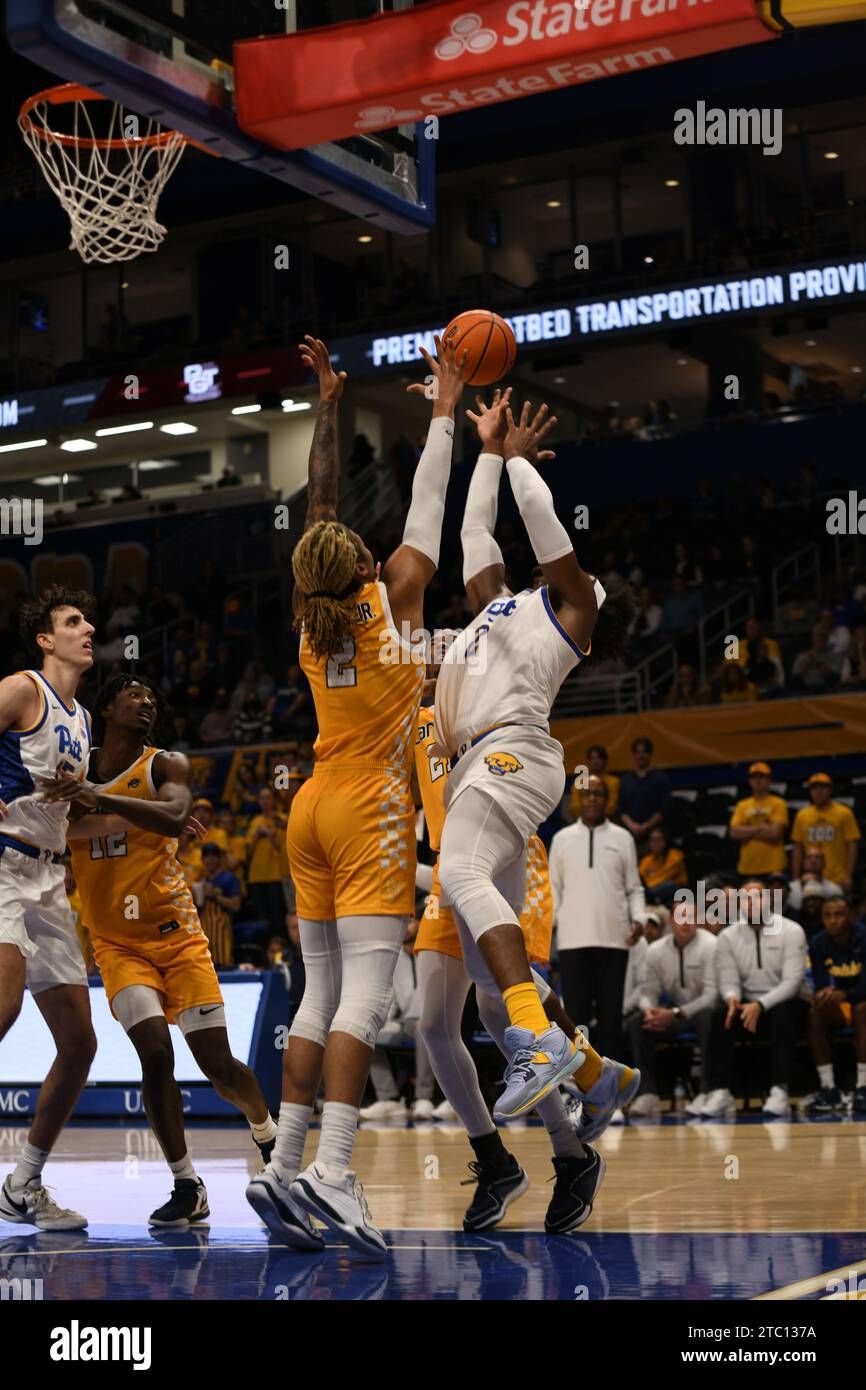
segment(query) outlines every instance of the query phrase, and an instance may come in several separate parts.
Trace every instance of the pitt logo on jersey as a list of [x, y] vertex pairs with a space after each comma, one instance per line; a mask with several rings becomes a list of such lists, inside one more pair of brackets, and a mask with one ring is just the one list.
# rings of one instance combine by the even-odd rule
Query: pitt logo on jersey
[[60, 755], [69, 755], [78, 762], [82, 762], [82, 747], [80, 739], [73, 739], [67, 727], [60, 725], [55, 730], [59, 736], [59, 751]]
[[496, 775], [503, 776], [509, 773], [515, 773], [523, 768], [523, 765], [516, 756], [506, 752], [498, 752], [486, 755], [484, 761], [490, 771]]

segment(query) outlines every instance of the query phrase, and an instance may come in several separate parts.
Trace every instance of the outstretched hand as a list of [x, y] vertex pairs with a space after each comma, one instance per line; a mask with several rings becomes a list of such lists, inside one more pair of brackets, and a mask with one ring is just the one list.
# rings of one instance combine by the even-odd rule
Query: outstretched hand
[[336, 402], [341, 398], [347, 375], [345, 371], [335, 373], [332, 366], [329, 352], [323, 341], [305, 334], [305, 342], [299, 345], [300, 354], [305, 365], [317, 374], [319, 381], [320, 397], [322, 401]]
[[548, 450], [541, 450], [540, 445], [556, 424], [558, 418], [553, 416], [545, 420], [549, 407], [545, 404], [541, 405], [530, 422], [531, 403], [525, 401], [519, 422], [515, 422], [510, 405], [506, 406], [507, 428], [504, 441], [504, 455], [506, 462], [515, 457], [522, 457], [535, 466], [540, 461], [555, 458], [555, 452]]
[[455, 347], [451, 344], [443, 344], [437, 334], [434, 338], [437, 355], [435, 360], [422, 346], [418, 350], [430, 369], [426, 384], [414, 383], [406, 388], [409, 394], [421, 394], [434, 402], [433, 416], [453, 415], [462, 398], [465, 381], [465, 368], [469, 353], [463, 349], [458, 363]]
[[475, 424], [483, 451], [488, 453], [502, 455], [504, 451], [504, 445], [507, 428], [506, 409], [510, 402], [512, 388], [508, 387], [503, 391], [497, 388], [490, 406], [486, 404], [482, 396], [476, 395], [477, 413], [468, 409], [466, 415]]

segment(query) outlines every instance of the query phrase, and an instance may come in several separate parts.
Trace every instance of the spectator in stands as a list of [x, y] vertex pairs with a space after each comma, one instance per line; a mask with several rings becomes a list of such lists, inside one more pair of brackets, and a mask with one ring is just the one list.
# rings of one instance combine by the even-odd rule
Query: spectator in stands
[[726, 662], [722, 674], [722, 681], [719, 696], [720, 703], [751, 702], [757, 699], [758, 693], [756, 685], [748, 678], [745, 670], [737, 662]]
[[300, 742], [298, 750], [298, 770], [302, 773], [304, 777], [308, 777], [312, 775], [315, 758], [313, 744], [308, 739]]
[[778, 663], [780, 670], [782, 666], [781, 651], [778, 642], [773, 638], [765, 634], [761, 621], [755, 617], [751, 617], [746, 620], [744, 632], [744, 636], [738, 639], [738, 652], [737, 659], [743, 667], [748, 667], [754, 659], [760, 648], [771, 661]]
[[721, 547], [717, 542], [713, 542], [708, 547], [702, 559], [702, 566], [705, 583], [705, 589], [712, 593], [717, 593], [727, 586], [729, 579], [729, 566]]
[[692, 665], [685, 663], [679, 667], [676, 677], [669, 690], [665, 700], [665, 708], [671, 709], [697, 706], [707, 703], [707, 693], [699, 684], [696, 670]]
[[221, 631], [225, 612], [226, 582], [224, 577], [210, 558], [203, 562], [199, 578], [184, 591], [188, 610], [199, 622], [208, 621], [216, 631]]
[[644, 982], [639, 1001], [639, 1008], [629, 1019], [628, 1030], [634, 1064], [641, 1070], [640, 1091], [629, 1112], [633, 1116], [653, 1115], [660, 1110], [660, 1101], [656, 1070], [656, 1047], [659, 1040], [674, 1041], [679, 1033], [688, 1031], [697, 1033], [701, 1057], [701, 1075], [699, 1092], [686, 1108], [690, 1115], [701, 1116], [711, 1089], [709, 1078], [709, 1043], [717, 994], [715, 970], [717, 940], [712, 934], [699, 930], [694, 904], [678, 903], [672, 913], [672, 934], [657, 940], [647, 948]]
[[667, 831], [660, 823], [650, 831], [646, 840], [647, 854], [639, 861], [639, 871], [650, 901], [659, 902], [670, 909], [673, 904], [674, 894], [677, 888], [688, 886], [688, 879], [683, 851], [671, 846]]
[[852, 641], [847, 656], [849, 667], [847, 674], [843, 678], [843, 684], [859, 688], [866, 686], [866, 624], [860, 623], [853, 628]]
[[683, 542], [677, 541], [674, 546], [674, 556], [671, 574], [671, 578], [682, 578], [688, 588], [699, 588], [703, 585], [704, 579], [701, 568], [692, 557], [688, 548]]
[[264, 671], [260, 661], [250, 661], [245, 665], [241, 679], [230, 696], [231, 706], [239, 714], [244, 707], [247, 697], [251, 694], [255, 694], [262, 705], [266, 706], [274, 691], [275, 683], [268, 673]]
[[226, 464], [216, 484], [217, 489], [241, 485], [242, 481], [232, 464]]
[[225, 687], [221, 687], [217, 691], [213, 707], [205, 716], [199, 728], [199, 739], [204, 746], [225, 746], [231, 743], [235, 729], [236, 715], [230, 705], [228, 693]]
[[[599, 776], [607, 786], [606, 814], [611, 817], [615, 816], [619, 796], [620, 778], [614, 774], [607, 772], [608, 754], [606, 747], [599, 744], [589, 746], [585, 752], [587, 776]], [[580, 816], [582, 807], [582, 790], [580, 784], [581, 778], [576, 778], [571, 790], [570, 809], [573, 820]]]
[[822, 910], [825, 899], [822, 886], [816, 881], [807, 880], [803, 883], [801, 905], [799, 910], [791, 910], [792, 918], [801, 925], [809, 942], [822, 928]]
[[639, 605], [632, 639], [637, 643], [650, 645], [658, 632], [662, 621], [662, 608], [655, 600], [653, 592], [647, 585], [640, 589]]
[[421, 1003], [416, 960], [413, 953], [413, 945], [419, 923], [413, 919], [408, 926], [406, 939], [395, 969], [391, 1010], [379, 1035], [370, 1070], [370, 1078], [376, 1097], [376, 1102], [360, 1111], [363, 1120], [393, 1119], [408, 1116], [405, 1102], [400, 1096], [388, 1049], [403, 1046], [414, 1048], [414, 1098], [411, 1115], [414, 1120], [430, 1120], [433, 1115], [434, 1074], [424, 1042], [418, 1031]]
[[299, 665], [293, 664], [288, 667], [285, 682], [270, 699], [268, 706], [268, 713], [274, 737], [281, 738], [287, 734], [297, 732], [298, 728], [309, 726], [311, 718], [311, 702], [308, 687]]
[[138, 596], [133, 588], [125, 583], [121, 588], [119, 596], [106, 622], [105, 631], [107, 636], [112, 637], [120, 635], [136, 634], [141, 618], [141, 609]]
[[286, 907], [283, 890], [281, 849], [285, 844], [286, 821], [277, 811], [274, 791], [269, 787], [262, 787], [258, 794], [259, 814], [253, 817], [247, 832], [248, 854], [248, 890], [260, 920], [266, 922], [270, 931], [278, 933], [285, 920]]
[[200, 795], [194, 801], [191, 815], [201, 823], [206, 832], [205, 839], [209, 842], [214, 843], [225, 853], [228, 849], [228, 837], [226, 831], [217, 824], [212, 800]]
[[700, 928], [716, 936], [737, 919], [738, 911], [738, 899], [737, 876], [725, 872], [709, 875], [705, 881], [706, 895], [723, 893], [723, 899], [714, 898], [715, 907], [708, 905], [703, 920], [698, 921]]
[[792, 684], [796, 688], [821, 691], [833, 689], [850, 674], [850, 665], [846, 656], [829, 646], [826, 629], [817, 623], [812, 629], [812, 646], [796, 656], [792, 669]]
[[791, 881], [788, 905], [793, 911], [799, 910], [802, 904], [802, 893], [806, 882], [816, 882], [821, 886], [823, 898], [835, 897], [843, 893], [842, 885], [825, 877], [826, 858], [823, 850], [819, 845], [806, 843], [802, 848], [802, 868], [798, 876]]
[[828, 773], [818, 772], [809, 777], [807, 785], [812, 805], [797, 811], [792, 832], [792, 875], [796, 880], [801, 874], [806, 846], [818, 846], [823, 850], [827, 875], [846, 892], [851, 891], [861, 835], [856, 820], [850, 808], [833, 799], [833, 781]]
[[779, 898], [773, 898], [774, 910], [777, 910], [775, 904], [779, 904], [779, 915], [791, 916], [793, 920], [798, 920], [791, 905], [791, 882], [788, 874], [784, 871], [779, 870], [769, 875], [767, 882], [771, 893], [779, 893]]
[[191, 886], [215, 966], [219, 969], [231, 969], [234, 962], [234, 943], [233, 926], [242, 901], [241, 883], [235, 874], [225, 867], [223, 853], [218, 844], [211, 841], [203, 843], [201, 850], [203, 873]]
[[851, 631], [849, 625], [838, 620], [835, 610], [829, 606], [821, 609], [817, 625], [823, 629], [827, 638], [827, 645], [830, 650], [842, 656], [847, 655], [851, 642]]
[[226, 867], [240, 879], [244, 885], [248, 849], [246, 837], [238, 833], [236, 818], [230, 807], [224, 806], [218, 811], [217, 824], [208, 838], [213, 839], [216, 830], [226, 838], [225, 861]]
[[856, 1064], [856, 1088], [853, 1095], [852, 1113], [866, 1116], [866, 925], [854, 920], [848, 903], [842, 895], [825, 899], [822, 912], [823, 929], [811, 940], [809, 950], [815, 994], [809, 1009], [809, 1041], [819, 1080], [819, 1090], [807, 1108], [810, 1114], [825, 1115], [841, 1112], [845, 1108], [841, 1092], [835, 1084], [832, 1060], [832, 1036], [845, 1028], [853, 1027]]
[[647, 918], [644, 891], [639, 876], [634, 841], [626, 831], [606, 818], [607, 788], [601, 777], [592, 776], [583, 794], [580, 820], [555, 834], [550, 847], [550, 876], [556, 924], [561, 987], [566, 1009], [575, 1020], [597, 1019], [597, 1036], [593, 1043], [604, 1055], [614, 1055], [621, 1033], [622, 1008], [629, 947], [637, 939]]
[[704, 1106], [704, 1116], [719, 1116], [734, 1107], [732, 1086], [735, 1042], [747, 1035], [771, 1038], [771, 1090], [762, 1110], [768, 1115], [786, 1117], [790, 1114], [789, 1091], [796, 1043], [805, 1006], [800, 996], [805, 973], [806, 937], [800, 925], [765, 910], [761, 880], [749, 879], [739, 893], [744, 916], [717, 937], [716, 977], [723, 1005], [716, 1011], [711, 1046], [711, 1069], [716, 1083]]
[[176, 602], [166, 594], [161, 585], [152, 585], [145, 606], [143, 624], [146, 631], [165, 626], [175, 620], [179, 615], [179, 608]]
[[663, 602], [660, 629], [660, 633], [670, 641], [692, 631], [700, 620], [702, 613], [702, 604], [699, 594], [693, 589], [689, 589], [683, 577], [676, 577], [672, 582], [670, 592]]
[[670, 781], [666, 773], [651, 766], [653, 743], [648, 737], [638, 737], [631, 745], [634, 764], [633, 770], [624, 774], [621, 780], [619, 803], [620, 820], [640, 844], [653, 827], [661, 823], [669, 805], [671, 790]]
[[237, 744], [246, 745], [265, 742], [270, 738], [270, 725], [267, 711], [254, 691], [245, 696], [242, 708], [235, 718], [234, 737]]
[[349, 477], [353, 478], [370, 466], [374, 462], [375, 452], [367, 436], [359, 433], [355, 438], [352, 449], [346, 461], [346, 470]]
[[784, 688], [784, 672], [781, 661], [771, 655], [769, 641], [764, 637], [750, 645], [747, 660], [741, 667], [750, 684], [756, 688], [758, 695], [766, 695]]
[[789, 818], [788, 808], [783, 798], [770, 793], [771, 769], [766, 762], [757, 762], [750, 765], [748, 775], [752, 795], [737, 802], [729, 823], [729, 837], [740, 845], [738, 872], [745, 876], [766, 876], [786, 868], [785, 841]]
[[247, 823], [260, 812], [258, 799], [261, 783], [252, 764], [243, 760], [238, 766], [235, 781], [230, 800], [231, 808], [241, 824]]
[[168, 745], [169, 750], [189, 754], [192, 750], [192, 730], [190, 718], [187, 713], [179, 712], [172, 716], [173, 733]]

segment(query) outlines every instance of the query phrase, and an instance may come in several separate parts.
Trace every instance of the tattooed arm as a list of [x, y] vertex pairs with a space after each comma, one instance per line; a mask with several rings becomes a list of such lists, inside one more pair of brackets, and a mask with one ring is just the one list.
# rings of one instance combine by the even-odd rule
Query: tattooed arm
[[320, 398], [309, 461], [308, 484], [308, 507], [305, 523], [305, 530], [320, 521], [335, 520], [338, 497], [340, 468], [338, 449], [338, 405], [346, 378], [346, 372], [334, 373], [328, 351], [322, 341], [306, 335], [304, 344], [300, 346], [301, 356], [306, 365], [319, 375]]

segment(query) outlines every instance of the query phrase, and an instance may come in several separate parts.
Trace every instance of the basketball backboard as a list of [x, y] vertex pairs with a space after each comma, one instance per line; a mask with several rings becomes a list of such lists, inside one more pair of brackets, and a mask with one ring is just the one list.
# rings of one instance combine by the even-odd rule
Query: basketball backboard
[[423, 127], [411, 124], [285, 154], [241, 132], [235, 118], [232, 54], [234, 41], [266, 34], [277, 35], [305, 27], [373, 16], [382, 10], [412, 8], [412, 0], [226, 0], [6, 0], [8, 40], [17, 52], [62, 80], [80, 83], [133, 111], [181, 131], [215, 153], [290, 184], [388, 230], [409, 233], [422, 231], [434, 221], [435, 142], [423, 138]]

